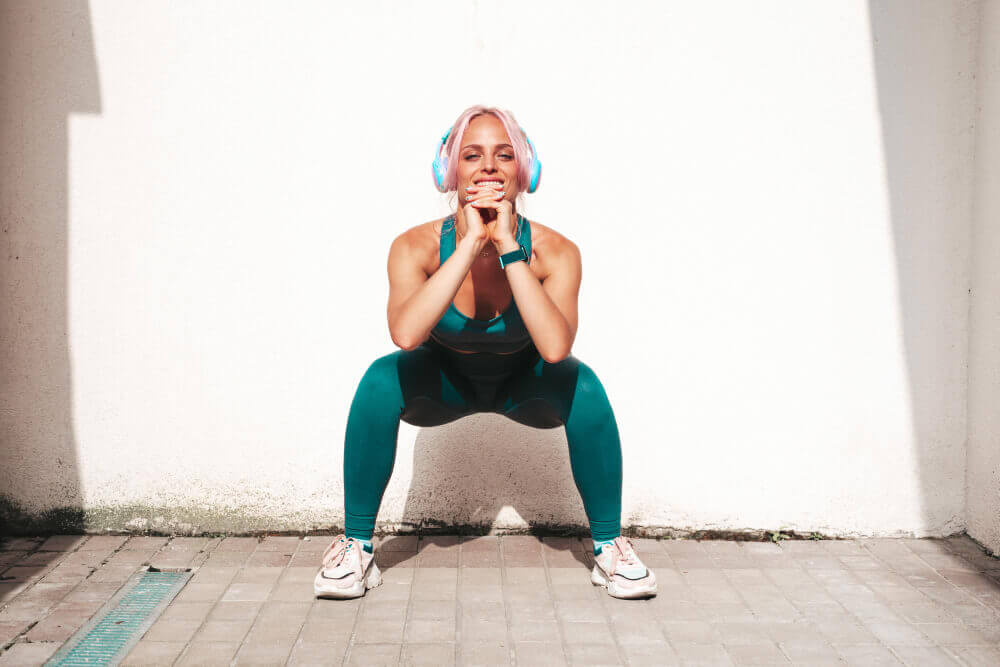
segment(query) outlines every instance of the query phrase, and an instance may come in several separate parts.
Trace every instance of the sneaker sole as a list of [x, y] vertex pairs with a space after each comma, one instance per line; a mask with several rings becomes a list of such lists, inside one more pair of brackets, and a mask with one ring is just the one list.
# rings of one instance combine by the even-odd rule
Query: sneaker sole
[[601, 586], [607, 589], [608, 594], [619, 599], [635, 599], [655, 596], [657, 593], [657, 586], [655, 582], [650, 586], [650, 585], [632, 589], [624, 589], [617, 585], [614, 580], [609, 580], [599, 566], [595, 564], [591, 576], [592, 583], [597, 586]]
[[363, 596], [366, 592], [382, 583], [382, 575], [376, 563], [372, 562], [371, 567], [365, 577], [357, 582], [351, 588], [326, 588], [320, 582], [326, 581], [322, 576], [322, 568], [314, 580], [314, 594], [316, 598], [329, 599], [349, 599]]

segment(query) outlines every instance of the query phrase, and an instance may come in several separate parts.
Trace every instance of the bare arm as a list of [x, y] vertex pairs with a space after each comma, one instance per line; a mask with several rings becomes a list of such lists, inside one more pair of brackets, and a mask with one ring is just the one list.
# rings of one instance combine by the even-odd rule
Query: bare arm
[[409, 350], [416, 348], [427, 339], [431, 330], [445, 313], [474, 262], [478, 248], [473, 243], [459, 243], [454, 252], [437, 271], [428, 277], [422, 267], [418, 249], [406, 233], [396, 238], [391, 246], [387, 266], [390, 288], [387, 310], [388, 325], [393, 342], [402, 349]]
[[[545, 260], [549, 268], [549, 275], [540, 283], [525, 262], [517, 262], [507, 267], [505, 271], [520, 313], [536, 347], [544, 360], [550, 363], [557, 363], [570, 355], [578, 324], [578, 297], [582, 274], [579, 248], [567, 239], [557, 246]], [[516, 249], [516, 245], [510, 240], [503, 250]]]

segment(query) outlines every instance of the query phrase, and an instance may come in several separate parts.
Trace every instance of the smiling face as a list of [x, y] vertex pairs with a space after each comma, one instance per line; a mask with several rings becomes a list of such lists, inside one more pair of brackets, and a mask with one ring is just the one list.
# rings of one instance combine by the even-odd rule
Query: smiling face
[[459, 193], [464, 193], [467, 186], [491, 182], [497, 190], [505, 190], [504, 199], [513, 201], [518, 193], [517, 175], [518, 167], [512, 145], [504, 127], [500, 120], [491, 114], [486, 114], [473, 118], [469, 123], [462, 138], [462, 145], [458, 155], [457, 178], [457, 186]]

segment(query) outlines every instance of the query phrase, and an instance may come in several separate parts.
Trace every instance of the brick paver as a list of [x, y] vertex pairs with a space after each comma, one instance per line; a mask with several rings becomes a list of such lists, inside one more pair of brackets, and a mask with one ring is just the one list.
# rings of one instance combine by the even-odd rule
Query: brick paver
[[56, 536], [0, 540], [0, 665], [42, 664], [138, 571], [148, 566], [193, 569], [191, 580], [135, 646], [123, 665], [247, 664], [327, 665], [332, 664], [532, 665], [591, 664], [1000, 665], [1000, 560], [987, 555], [967, 536], [942, 539], [880, 539], [755, 542], [634, 539], [637, 551], [658, 576], [659, 595], [646, 601], [617, 600], [590, 584], [591, 540], [521, 536], [391, 536], [378, 539], [377, 557], [385, 582], [359, 600], [314, 600], [311, 583], [331, 537], [206, 538], [127, 536]]

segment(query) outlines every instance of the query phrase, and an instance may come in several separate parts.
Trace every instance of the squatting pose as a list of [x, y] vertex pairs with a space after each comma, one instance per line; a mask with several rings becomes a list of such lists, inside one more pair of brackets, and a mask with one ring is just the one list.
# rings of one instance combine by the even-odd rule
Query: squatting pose
[[541, 167], [535, 148], [509, 111], [476, 105], [463, 112], [440, 141], [433, 166], [435, 184], [440, 192], [457, 192], [461, 202], [450, 216], [411, 227], [393, 240], [388, 257], [389, 296], [387, 313], [390, 336], [401, 349], [375, 360], [362, 377], [349, 411], [344, 454], [346, 530], [328, 548], [314, 583], [315, 595], [324, 598], [353, 598], [382, 583], [372, 541], [377, 513], [394, 466], [400, 419], [417, 426], [437, 426], [477, 412], [494, 412], [535, 428], [565, 427], [572, 473], [585, 509], [595, 548], [591, 583], [605, 587], [610, 595], [623, 599], [656, 595], [656, 576], [641, 563], [629, 539], [621, 535], [622, 457], [617, 423], [603, 386], [592, 369], [570, 354], [577, 328], [581, 262], [578, 246], [557, 231], [517, 214], [516, 199], [538, 188]]

